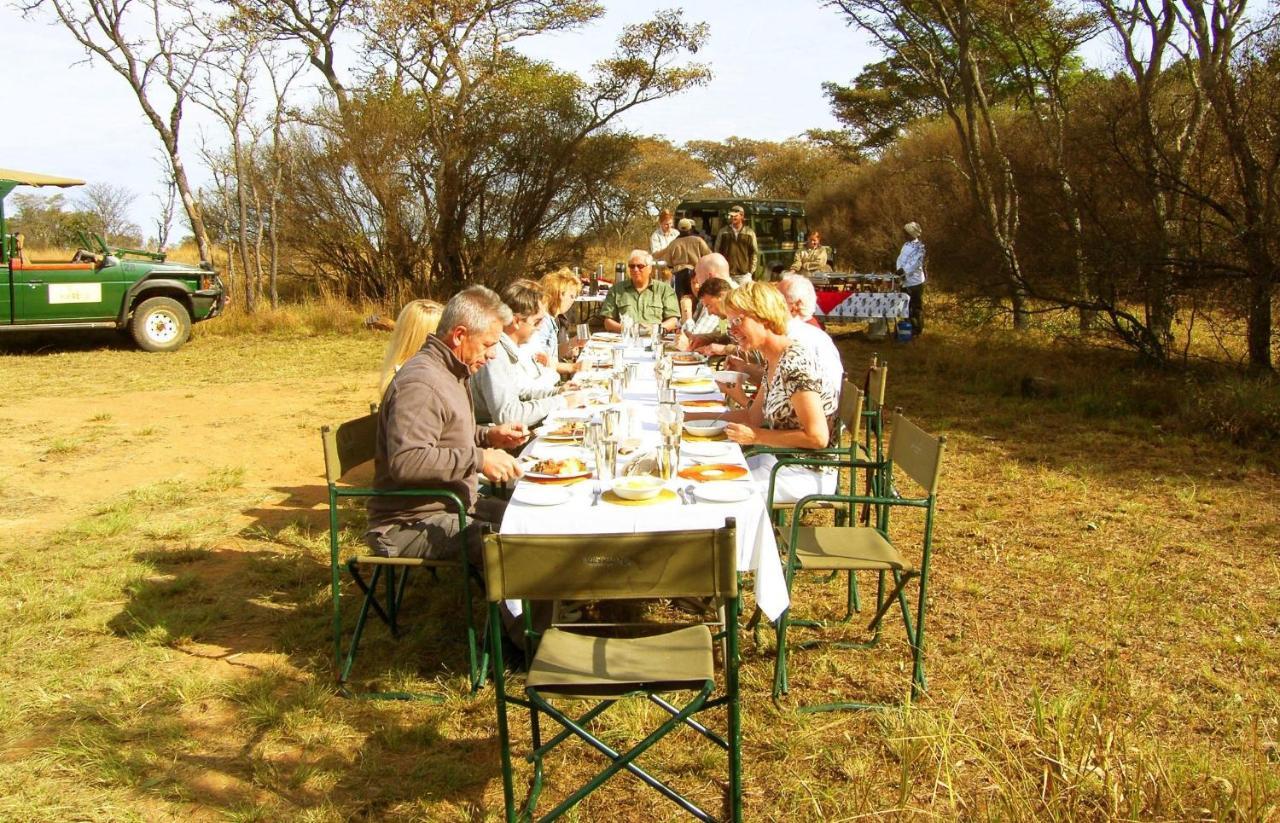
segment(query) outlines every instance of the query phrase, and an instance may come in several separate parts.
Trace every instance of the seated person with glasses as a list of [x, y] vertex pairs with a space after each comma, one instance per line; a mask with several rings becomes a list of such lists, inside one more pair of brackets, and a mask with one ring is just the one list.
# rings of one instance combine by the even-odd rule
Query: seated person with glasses
[[[813, 348], [788, 336], [789, 313], [781, 293], [771, 284], [750, 282], [725, 295], [723, 303], [730, 335], [742, 349], [761, 353], [766, 364], [761, 387], [747, 408], [724, 414], [726, 437], [744, 447], [756, 445], [794, 449], [817, 449], [829, 447], [831, 429], [829, 423], [837, 409], [838, 397], [829, 384], [821, 379], [821, 366]], [[834, 493], [837, 479], [834, 468], [817, 470], [789, 465], [778, 473], [774, 502], [793, 502], [808, 494]], [[759, 454], [747, 459], [753, 477], [766, 491], [776, 459], [772, 454]], [[715, 416], [711, 413], [691, 413], [691, 420]]]
[[522, 345], [532, 338], [547, 315], [543, 290], [535, 281], [521, 279], [512, 283], [502, 292], [502, 301], [511, 313], [512, 320], [505, 325], [497, 343], [495, 356], [478, 371], [471, 383], [477, 421], [481, 423], [537, 425], [552, 411], [578, 405], [584, 399], [577, 393], [557, 394], [554, 386], [548, 386], [542, 379], [542, 369]]
[[630, 315], [636, 323], [649, 326], [659, 323], [665, 331], [675, 331], [679, 320], [679, 307], [675, 292], [670, 284], [653, 279], [653, 256], [643, 250], [638, 249], [631, 252], [628, 262], [628, 279], [620, 280], [611, 287], [601, 307], [605, 330], [617, 332], [622, 330], [621, 316]]

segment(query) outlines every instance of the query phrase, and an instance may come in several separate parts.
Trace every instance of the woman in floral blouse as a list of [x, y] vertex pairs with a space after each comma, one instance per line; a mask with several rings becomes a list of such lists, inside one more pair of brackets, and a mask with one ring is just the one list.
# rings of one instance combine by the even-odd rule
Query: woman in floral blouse
[[[793, 449], [827, 448], [831, 430], [829, 422], [836, 412], [838, 399], [823, 383], [817, 354], [810, 347], [786, 335], [789, 315], [785, 300], [771, 283], [748, 283], [731, 292], [723, 301], [730, 334], [743, 349], [761, 353], [766, 364], [762, 386], [748, 408], [725, 414], [727, 438], [745, 447], [757, 445]], [[790, 503], [808, 494], [835, 492], [835, 470], [816, 470], [791, 466], [778, 471], [773, 500]], [[766, 488], [776, 459], [771, 454], [754, 455], [747, 461], [754, 478]]]

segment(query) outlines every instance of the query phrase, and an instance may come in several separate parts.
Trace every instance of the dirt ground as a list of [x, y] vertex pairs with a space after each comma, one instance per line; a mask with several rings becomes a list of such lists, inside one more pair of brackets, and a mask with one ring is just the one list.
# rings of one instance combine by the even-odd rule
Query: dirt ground
[[304, 502], [288, 494], [269, 494], [272, 488], [313, 488], [312, 504], [323, 506], [324, 471], [317, 421], [328, 419], [320, 409], [348, 405], [350, 410], [331, 414], [334, 422], [360, 412], [360, 397], [349, 397], [350, 375], [301, 381], [257, 381], [236, 383], [233, 391], [145, 390], [63, 399], [43, 397], [7, 404], [0, 411], [0, 423], [16, 435], [0, 456], [0, 475], [15, 498], [0, 514], [0, 529], [23, 529], [33, 534], [55, 530], [93, 511], [95, 505], [130, 490], [169, 480], [196, 480], [226, 467], [242, 468], [245, 488], [265, 490], [262, 505], [268, 509], [288, 501], [283, 510], [296, 511]]

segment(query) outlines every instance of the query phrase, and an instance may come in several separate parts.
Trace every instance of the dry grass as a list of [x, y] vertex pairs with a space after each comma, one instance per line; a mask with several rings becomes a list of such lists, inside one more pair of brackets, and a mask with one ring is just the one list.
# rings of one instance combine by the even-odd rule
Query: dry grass
[[[1123, 356], [1000, 331], [969, 333], [940, 321], [910, 346], [877, 345], [890, 362], [889, 402], [948, 441], [930, 599], [927, 697], [906, 711], [799, 716], [790, 705], [840, 695], [900, 697], [908, 680], [900, 631], [873, 652], [806, 650], [793, 657], [791, 700], [779, 708], [768, 699], [773, 643], [747, 644], [744, 671], [747, 814], [753, 820], [848, 820], [860, 817], [1000, 819], [1274, 819], [1280, 811], [1280, 573], [1280, 493], [1275, 442], [1259, 434], [1243, 449], [1219, 433], [1186, 430], [1177, 397], [1200, 403], [1181, 378], [1139, 371]], [[260, 514], [274, 490], [250, 486], [235, 466], [198, 481], [103, 492], [96, 512], [52, 534], [0, 536], [0, 653], [8, 663], [0, 674], [0, 819], [497, 820], [501, 798], [491, 692], [465, 694], [459, 645], [453, 640], [454, 580], [418, 581], [406, 604], [411, 630], [398, 644], [373, 625], [358, 668], [367, 685], [444, 691], [444, 705], [353, 702], [332, 696], [326, 611], [327, 553], [323, 511], [307, 504], [269, 518]], [[99, 392], [81, 386], [144, 386], [185, 372], [197, 391], [228, 391], [241, 381], [278, 378], [282, 391], [304, 391], [308, 377], [352, 375], [343, 409], [359, 407], [382, 340], [325, 335], [299, 319], [297, 335], [201, 334], [177, 355], [163, 358], [110, 349], [0, 358], [0, 371], [11, 391], [51, 401]], [[654, 768], [718, 809], [720, 760], [683, 735], [655, 751]], [[680, 819], [675, 808], [625, 776], [590, 798], [570, 820]], [[838, 585], [805, 579], [796, 592], [797, 611], [834, 615], [842, 599]], [[575, 749], [554, 760], [553, 798], [597, 764], [588, 753]], [[1024, 399], [1018, 388], [1026, 374], [1052, 377], [1057, 395]], [[851, 369], [860, 368], [875, 348], [855, 335], [840, 340]], [[616, 713], [624, 737], [641, 729], [648, 710], [631, 706]], [[49, 442], [44, 448], [74, 472], [81, 453], [76, 444]], [[21, 500], [20, 477], [2, 477], [5, 500]], [[300, 434], [300, 448], [315, 448], [314, 428]]]

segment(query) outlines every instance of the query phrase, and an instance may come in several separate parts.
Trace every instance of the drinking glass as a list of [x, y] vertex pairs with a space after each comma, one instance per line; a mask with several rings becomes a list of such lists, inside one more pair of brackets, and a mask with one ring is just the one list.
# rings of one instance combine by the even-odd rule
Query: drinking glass
[[624, 350], [622, 346], [620, 345], [612, 350], [612, 365], [615, 370], [620, 370], [624, 368], [625, 364]]
[[590, 335], [589, 327], [587, 323], [578, 323], [576, 329], [576, 335], [578, 340], [581, 345], [584, 345], [588, 342]]
[[662, 480], [666, 481], [671, 479], [677, 475], [679, 464], [679, 438], [672, 442], [664, 442], [657, 452], [657, 466], [659, 474]]
[[616, 474], [618, 440], [605, 438], [598, 443], [595, 449], [596, 475], [599, 480], [611, 480]]
[[621, 435], [621, 422], [622, 413], [621, 409], [612, 408], [604, 410], [603, 417], [603, 436], [605, 440], [617, 441]]
[[678, 435], [679, 429], [678, 421], [680, 414], [679, 406], [673, 402], [660, 402], [657, 408], [657, 419], [660, 434], [665, 438], [674, 432]]
[[604, 424], [598, 420], [591, 420], [587, 425], [584, 435], [583, 444], [584, 448], [593, 453], [604, 438], [603, 430]]
[[617, 403], [621, 402], [625, 388], [624, 386], [625, 374], [624, 370], [612, 374], [610, 378], [610, 403]]

